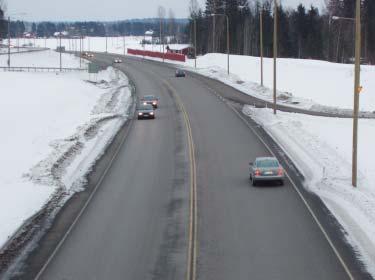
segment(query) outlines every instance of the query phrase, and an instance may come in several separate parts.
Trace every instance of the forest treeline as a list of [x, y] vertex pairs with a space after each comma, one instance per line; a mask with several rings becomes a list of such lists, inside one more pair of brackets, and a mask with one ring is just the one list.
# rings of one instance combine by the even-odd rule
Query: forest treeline
[[[355, 18], [355, 0], [327, 0], [326, 8], [320, 10], [316, 7], [300, 5], [295, 9], [287, 8], [281, 5], [278, 6], [278, 57], [321, 59], [338, 62], [351, 62], [354, 55], [354, 22], [350, 20], [335, 20], [335, 17]], [[193, 43], [193, 21], [196, 20], [197, 26], [197, 52], [203, 54], [209, 52], [226, 52], [226, 19], [225, 15], [229, 17], [230, 50], [232, 54], [260, 56], [260, 15], [263, 14], [263, 29], [264, 55], [273, 57], [273, 4], [273, 0], [258, 1], [254, 0], [206, 0], [205, 7], [199, 7], [197, 0], [190, 0], [190, 14], [189, 35]], [[363, 41], [362, 58], [368, 62], [375, 63], [375, 0], [362, 0], [362, 35]]]

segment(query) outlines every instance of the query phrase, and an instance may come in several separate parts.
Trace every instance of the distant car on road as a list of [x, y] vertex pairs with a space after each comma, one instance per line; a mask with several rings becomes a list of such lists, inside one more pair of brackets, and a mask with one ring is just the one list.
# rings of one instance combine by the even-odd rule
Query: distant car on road
[[87, 56], [89, 58], [93, 58], [94, 56], [94, 54], [90, 53], [88, 53]]
[[175, 73], [175, 77], [186, 77], [186, 75], [185, 71], [181, 70], [182, 69], [177, 69]]
[[118, 63], [122, 63], [122, 59], [118, 58], [115, 58], [113, 62], [117, 64]]
[[153, 95], [145, 95], [147, 96], [143, 96], [140, 100], [140, 103], [144, 105], [151, 105], [155, 108], [158, 108], [158, 98]]
[[254, 163], [250, 163], [250, 180], [252, 181], [252, 185], [255, 186], [258, 182], [265, 181], [272, 181], [279, 182], [282, 186], [284, 183], [284, 170], [276, 158], [272, 157], [257, 157]]
[[154, 109], [152, 105], [144, 105], [142, 104], [138, 106], [137, 111], [137, 115], [138, 119], [155, 119], [155, 113]]

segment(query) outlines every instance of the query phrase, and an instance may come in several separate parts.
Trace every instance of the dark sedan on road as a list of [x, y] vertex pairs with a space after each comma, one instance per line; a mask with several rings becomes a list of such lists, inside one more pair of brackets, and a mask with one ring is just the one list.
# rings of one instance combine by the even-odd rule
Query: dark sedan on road
[[176, 69], [175, 76], [176, 77], [186, 77], [186, 75], [185, 71], [181, 70], [182, 69], [178, 69], [177, 71]]
[[144, 105], [142, 104], [138, 106], [137, 111], [137, 115], [138, 119], [155, 119], [155, 113], [154, 109], [152, 105]]
[[250, 180], [252, 181], [252, 185], [255, 186], [259, 182], [271, 181], [278, 182], [282, 185], [284, 184], [284, 170], [276, 158], [272, 157], [257, 157], [254, 163], [250, 163]]
[[140, 99], [140, 103], [144, 105], [151, 105], [155, 108], [158, 108], [158, 98], [152, 95], [146, 95], [148, 96], [144, 96]]

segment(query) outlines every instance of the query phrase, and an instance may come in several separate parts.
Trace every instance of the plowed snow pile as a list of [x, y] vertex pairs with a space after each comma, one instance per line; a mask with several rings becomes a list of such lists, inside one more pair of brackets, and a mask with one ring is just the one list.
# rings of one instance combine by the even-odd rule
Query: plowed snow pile
[[[1, 87], [0, 118], [1, 135], [0, 140], [0, 167], [1, 171], [0, 182], [0, 249], [24, 222], [43, 207], [57, 192], [70, 194], [82, 188], [85, 176], [106, 146], [126, 120], [132, 99], [127, 78], [120, 71], [110, 68], [99, 73], [95, 82], [86, 81], [88, 74], [79, 72], [58, 74], [54, 73], [0, 73], [0, 80]], [[24, 54], [24, 58], [32, 58], [35, 62], [35, 55]]]

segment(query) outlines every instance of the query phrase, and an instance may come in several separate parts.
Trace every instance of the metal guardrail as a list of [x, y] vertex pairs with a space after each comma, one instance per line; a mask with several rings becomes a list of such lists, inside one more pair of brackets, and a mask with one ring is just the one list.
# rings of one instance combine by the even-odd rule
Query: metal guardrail
[[[22, 54], [36, 52], [40, 52], [45, 51], [50, 49], [48, 48], [28, 48], [30, 49], [26, 49], [18, 51], [13, 51], [12, 50], [11, 55], [19, 54]], [[7, 51], [0, 53], [0, 55], [8, 56], [9, 55], [7, 49], [4, 49]], [[14, 50], [16, 49], [11, 49]]]
[[65, 72], [84, 71], [88, 71], [88, 69], [86, 68], [61, 68], [61, 69], [58, 67], [0, 67], [0, 71], [1, 70], [5, 72]]

